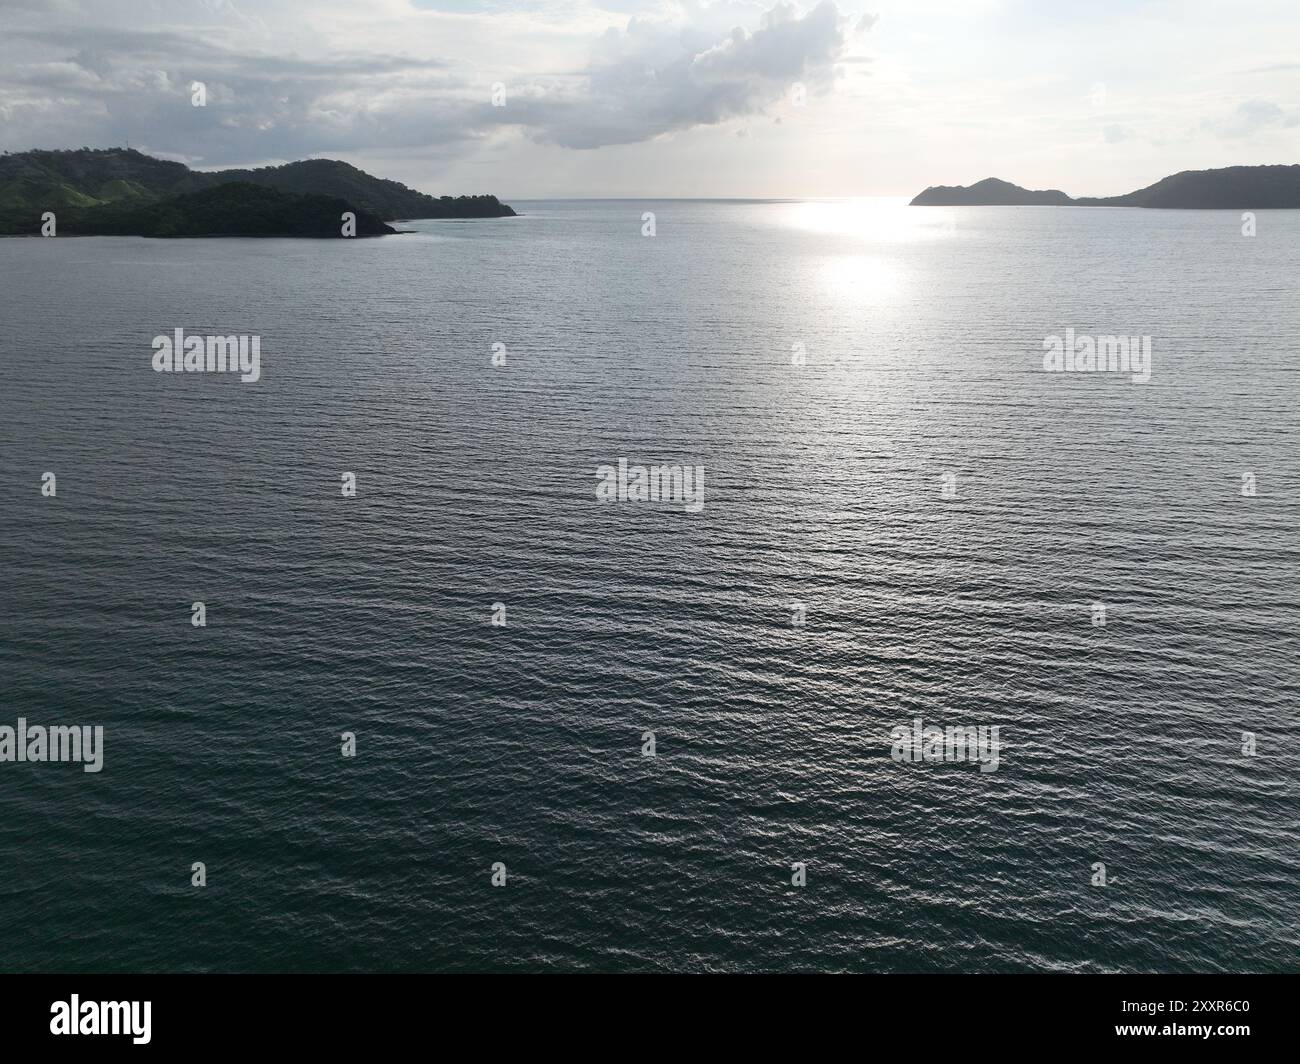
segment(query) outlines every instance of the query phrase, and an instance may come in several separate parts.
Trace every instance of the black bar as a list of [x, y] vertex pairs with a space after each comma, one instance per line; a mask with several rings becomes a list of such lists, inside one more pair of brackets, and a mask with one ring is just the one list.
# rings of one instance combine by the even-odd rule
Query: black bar
[[[673, 1055], [712, 1039], [814, 1050], [831, 1033], [856, 1037], [864, 1050], [884, 1031], [919, 1050], [948, 1047], [986, 1051], [1104, 1048], [1184, 1052], [1199, 1047], [1221, 1056], [1283, 1043], [1293, 1028], [1295, 982], [1286, 976], [1168, 975], [919, 975], [863, 976], [829, 985], [813, 976], [763, 975], [741, 983], [714, 975], [706, 986], [632, 975], [632, 983], [586, 978], [578, 986], [498, 976], [374, 975], [42, 975], [0, 977], [0, 1024], [7, 1053], [20, 1048], [35, 1052], [69, 1048], [92, 1052], [115, 1046], [133, 1051], [213, 1051], [258, 1048], [318, 1049], [327, 1053], [399, 1048], [412, 1042], [489, 1054], [516, 1044], [660, 1048]], [[96, 1023], [105, 1014], [87, 1003], [138, 1002], [135, 1019], [144, 1020], [143, 1002], [149, 1002], [148, 1043], [136, 1043], [132, 1034], [51, 1034], [51, 1023], [75, 994], [85, 1023]]]

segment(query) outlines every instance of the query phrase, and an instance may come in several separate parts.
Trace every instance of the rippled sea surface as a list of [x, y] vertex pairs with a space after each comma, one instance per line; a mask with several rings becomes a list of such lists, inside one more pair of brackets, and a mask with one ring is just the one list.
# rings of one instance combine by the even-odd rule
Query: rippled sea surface
[[[910, 209], [894, 203], [523, 202], [518, 220], [411, 224], [415, 235], [354, 241], [68, 239], [0, 241], [0, 723], [103, 725], [105, 767], [0, 762], [0, 968], [11, 970], [509, 970], [1276, 971], [1300, 968], [1300, 414], [1300, 212], [1261, 212], [1253, 239], [1234, 213], [1089, 209]], [[153, 372], [151, 339], [175, 330], [261, 335], [262, 379]], [[705, 466], [705, 508], [596, 501], [596, 466], [619, 461]], [[1152, 336], [1152, 378], [1043, 372], [1043, 340], [1066, 332]], [[999, 769], [892, 760], [890, 730], [919, 718], [927, 725], [999, 725]], [[57, 473], [57, 497], [41, 497], [44, 471]], [[357, 497], [341, 496], [341, 473], [356, 473]], [[357, 757], [341, 757], [341, 733], [356, 734]]]

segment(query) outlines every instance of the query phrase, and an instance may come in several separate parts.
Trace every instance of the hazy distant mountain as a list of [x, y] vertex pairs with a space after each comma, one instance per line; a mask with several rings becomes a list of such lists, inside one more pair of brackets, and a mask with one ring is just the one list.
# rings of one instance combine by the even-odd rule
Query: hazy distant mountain
[[[165, 213], [183, 230], [215, 220], [210, 207], [235, 204], [230, 196], [173, 202], [180, 197], [236, 183], [263, 187], [289, 197], [280, 202], [293, 216], [263, 235], [284, 235], [283, 230], [302, 226], [322, 206], [291, 202], [294, 196], [325, 197], [342, 202], [340, 210], [351, 210], [358, 216], [358, 235], [373, 235], [371, 224], [385, 218], [480, 218], [513, 216], [515, 212], [492, 195], [432, 197], [390, 180], [376, 178], [342, 161], [310, 160], [252, 170], [194, 171], [180, 163], [160, 160], [131, 149], [82, 149], [61, 151], [33, 151], [0, 155], [0, 234], [37, 232], [42, 212], [53, 211], [59, 216], [60, 232], [74, 232], [62, 223], [77, 225], [77, 231], [155, 233]], [[252, 201], [260, 207], [276, 201], [263, 196]], [[257, 215], [262, 222], [272, 221], [268, 215]], [[162, 204], [170, 204], [170, 212], [161, 212]], [[331, 235], [323, 231], [300, 235]], [[337, 211], [333, 235], [338, 235]], [[121, 229], [135, 223], [139, 229]]]
[[986, 179], [970, 186], [935, 186], [928, 188], [913, 199], [910, 205], [1019, 205], [1120, 206], [1186, 209], [1300, 209], [1300, 165], [1261, 165], [1232, 167], [1210, 170], [1180, 172], [1143, 189], [1116, 197], [1073, 199], [1060, 191], [1031, 191], [995, 178]]
[[1078, 205], [1122, 206], [1197, 209], [1243, 209], [1300, 208], [1300, 165], [1233, 166], [1214, 170], [1186, 171], [1167, 177], [1143, 189], [1121, 196], [1105, 198], [1080, 198], [1074, 201]]
[[911, 205], [1066, 205], [1072, 202], [1069, 196], [1058, 190], [1029, 190], [996, 178], [988, 178], [970, 186], [931, 186], [911, 200]]

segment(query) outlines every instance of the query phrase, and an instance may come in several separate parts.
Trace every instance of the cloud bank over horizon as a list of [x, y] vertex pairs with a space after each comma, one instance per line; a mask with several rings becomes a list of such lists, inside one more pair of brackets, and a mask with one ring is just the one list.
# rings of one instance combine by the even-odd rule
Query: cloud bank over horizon
[[[857, 1], [660, 0], [351, 0], [179, 0], [161, 7], [143, 0], [7, 0], [0, 46], [0, 149], [123, 145], [204, 168], [269, 164], [313, 156], [339, 157], [430, 191], [490, 191], [518, 195], [903, 195], [935, 183], [958, 184], [989, 176], [1086, 195], [1128, 191], [1174, 170], [1239, 163], [1300, 161], [1300, 100], [1283, 30], [1296, 21], [1285, 5], [1245, 0], [1227, 18], [1211, 4], [1111, 3], [1101, 13], [1045, 12], [1021, 3], [884, 2], [867, 9]], [[191, 106], [193, 83], [205, 86], [204, 107]]]
[[[719, 3], [684, 8], [676, 18], [635, 17], [590, 38], [589, 58], [571, 71], [525, 73], [506, 63], [495, 76], [478, 60], [469, 65], [453, 56], [358, 51], [306, 57], [296, 51], [266, 51], [240, 38], [272, 38], [270, 32], [243, 33], [228, 20], [190, 30], [95, 27], [15, 28], [5, 51], [21, 56], [6, 63], [0, 107], [6, 148], [27, 141], [44, 146], [129, 138], [186, 161], [218, 166], [328, 152], [442, 146], [451, 151], [508, 131], [575, 150], [636, 143], [662, 135], [761, 114], [798, 85], [815, 94], [829, 91], [850, 30], [833, 0], [823, 0], [806, 13], [780, 1], [769, 8]], [[189, 106], [194, 82], [205, 87], [204, 108]], [[233, 4], [213, 3], [211, 12], [236, 11]]]

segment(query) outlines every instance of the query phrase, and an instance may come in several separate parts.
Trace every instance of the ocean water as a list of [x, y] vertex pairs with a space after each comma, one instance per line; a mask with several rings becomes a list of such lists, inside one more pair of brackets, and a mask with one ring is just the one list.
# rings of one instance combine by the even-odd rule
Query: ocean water
[[[1300, 212], [1260, 212], [1254, 238], [1231, 212], [906, 207], [894, 202], [521, 202], [518, 220], [410, 223], [414, 234], [369, 241], [0, 240], [0, 723], [103, 725], [105, 767], [0, 762], [0, 969], [84, 971], [1293, 971], [1300, 967], [1300, 535]], [[261, 378], [153, 372], [151, 338], [174, 331], [261, 336]], [[596, 468], [619, 462], [704, 466], [704, 507], [596, 499]], [[1044, 339], [1066, 333], [1152, 337], [1152, 375], [1043, 372]], [[924, 725], [999, 726], [999, 766], [894, 760], [891, 729]]]

